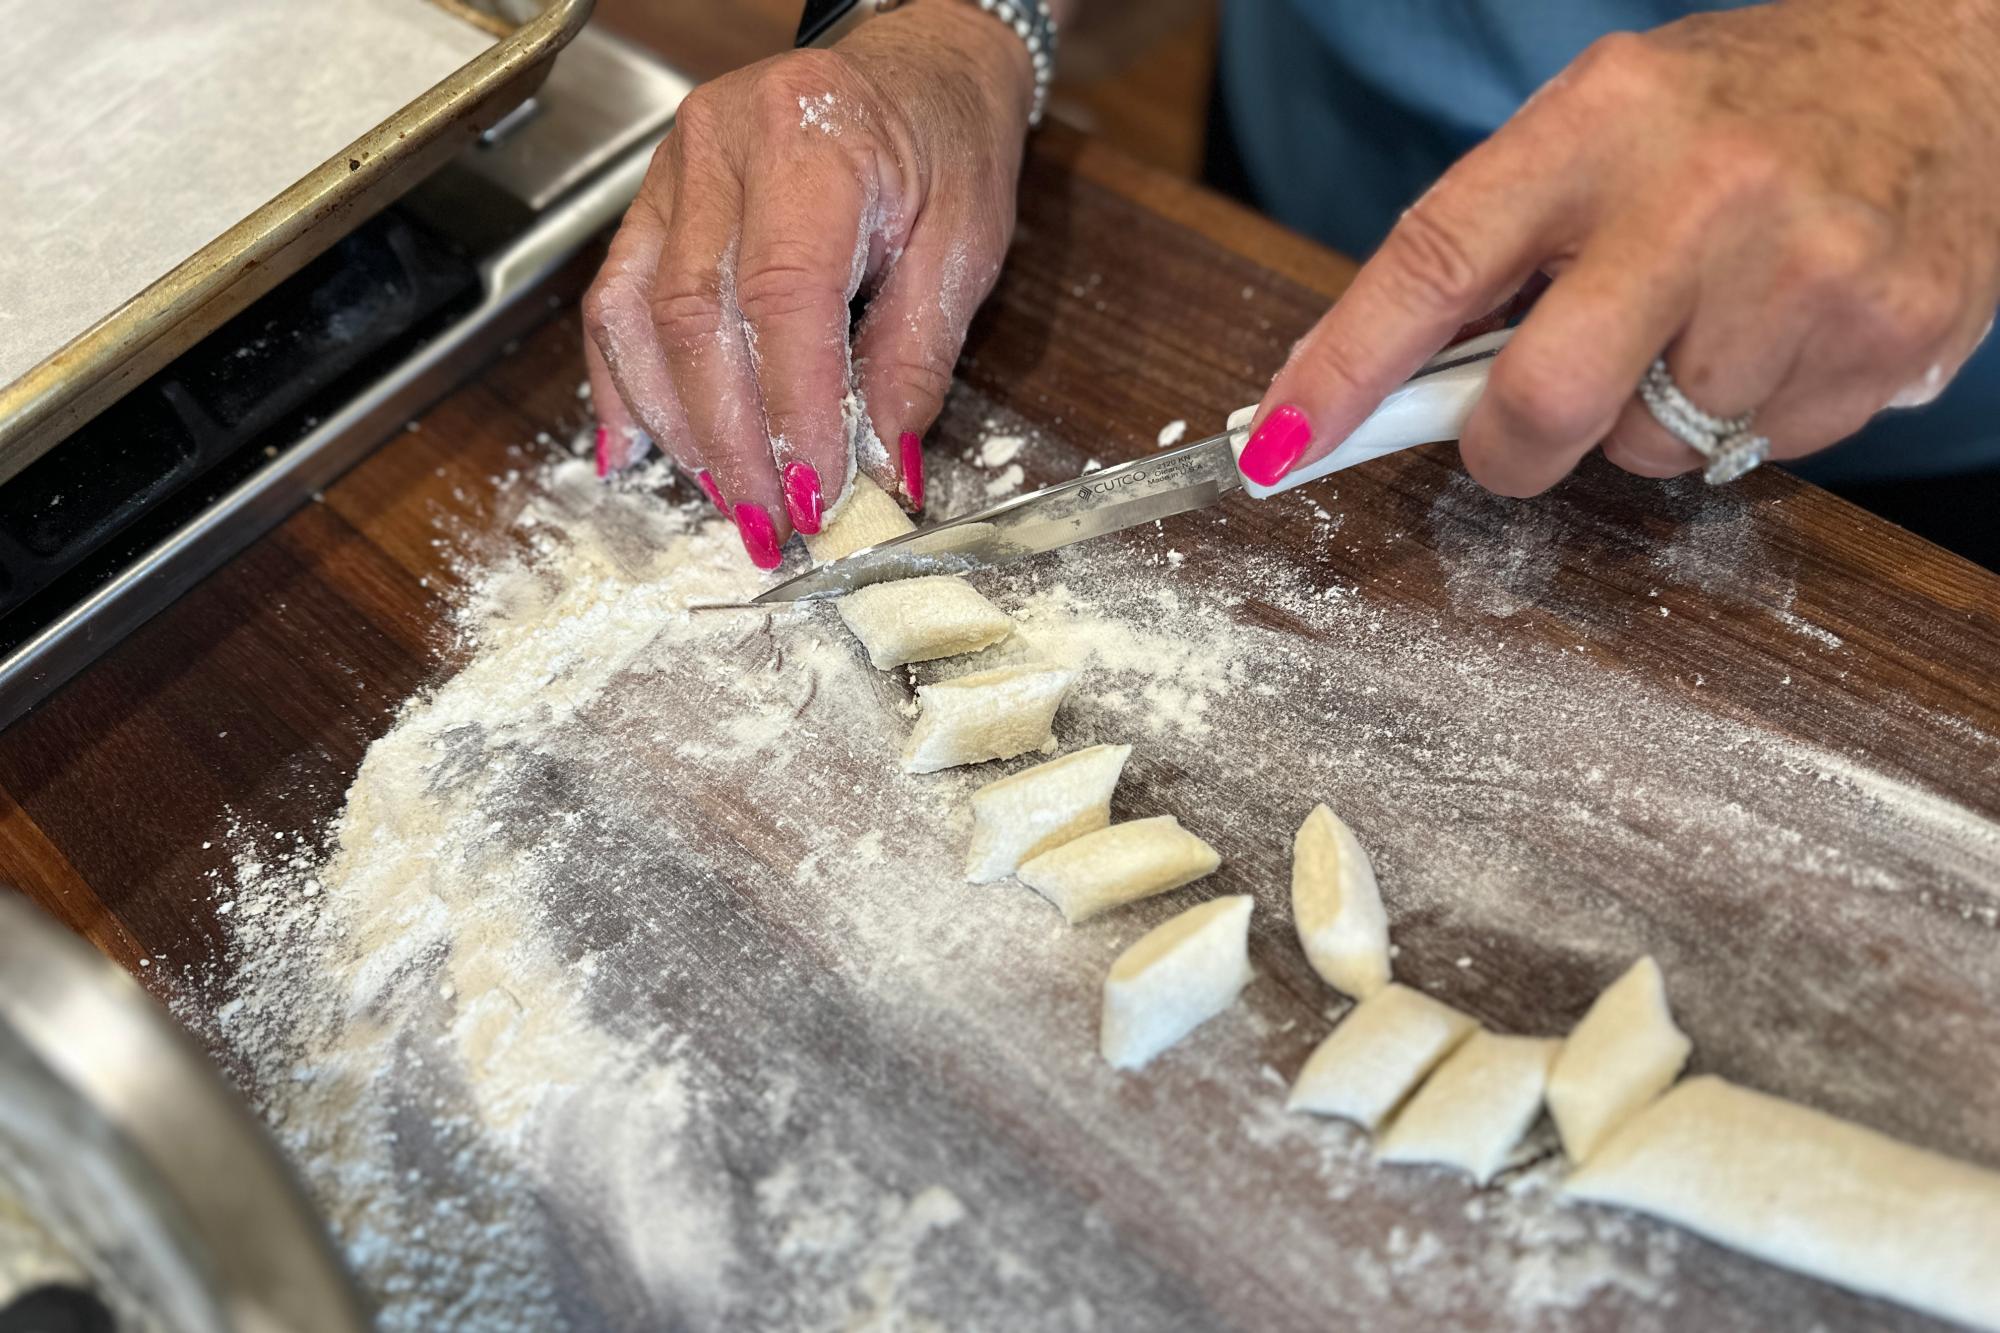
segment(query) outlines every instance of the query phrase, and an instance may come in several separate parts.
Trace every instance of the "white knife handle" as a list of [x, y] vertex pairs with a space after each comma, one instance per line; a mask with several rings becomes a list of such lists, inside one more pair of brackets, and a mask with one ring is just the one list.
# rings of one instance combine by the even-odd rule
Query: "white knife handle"
[[[1268, 487], [1244, 478], [1244, 488], [1251, 496], [1264, 499], [1361, 462], [1421, 444], [1458, 439], [1467, 418], [1483, 392], [1495, 357], [1512, 336], [1512, 328], [1478, 336], [1442, 350], [1396, 390], [1334, 450], [1314, 463], [1296, 469]], [[1231, 445], [1240, 462], [1255, 404], [1232, 413], [1225, 426], [1232, 434]]]

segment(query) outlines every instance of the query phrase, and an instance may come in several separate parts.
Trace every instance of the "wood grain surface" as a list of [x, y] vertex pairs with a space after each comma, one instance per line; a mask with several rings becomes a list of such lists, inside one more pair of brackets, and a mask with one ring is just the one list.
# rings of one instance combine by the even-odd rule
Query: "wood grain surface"
[[[1465, 485], [1449, 445], [1411, 451], [1330, 480], [1310, 493], [1341, 514], [1338, 542], [1315, 541], [1302, 501], [1248, 502], [1170, 524], [1186, 587], [1224, 579], [1255, 551], [1347, 588], [1451, 641], [1635, 682], [1687, 712], [1832, 754], [1934, 800], [1946, 821], [2000, 818], [2000, 580], [1771, 468], [1723, 492], [1640, 481], [1596, 463], [1543, 499], [1499, 502]], [[511, 504], [500, 479], [582, 425], [578, 320], [567, 310], [0, 736], [0, 875], [163, 993], [210, 962], [223, 938], [203, 876], [227, 870], [222, 833], [235, 820], [306, 831], [334, 815], [366, 749], [410, 696], [454, 667], [443, 613], [455, 587], [450, 533], [492, 531]], [[1397, 915], [1398, 973], [1513, 1031], [1562, 1031], [1614, 971], [1538, 943], [1532, 913], [1603, 910], [1660, 956], [1701, 1065], [2000, 1169], [2000, 985], [1995, 984], [1994, 865], [1906, 867], [1909, 894], [1834, 893], [1825, 874], [1801, 869], [1795, 892], [1756, 902], [1701, 870], [1716, 833], [1649, 817], [1634, 801], [1649, 852], [1623, 864], [1602, 861], [1582, 833], [1549, 840], [1540, 852], [1573, 872], [1579, 903], [1535, 897], [1516, 936], [1464, 939], [1446, 910]], [[1185, 417], [1198, 430], [1256, 394], [1352, 267], [1250, 214], [1059, 127], [1037, 139], [1027, 170], [1018, 238], [998, 291], [977, 321], [933, 451], [964, 455], [994, 409], [1030, 423], [1046, 443], [1026, 456], [1031, 486], [1150, 449], [1159, 423]], [[1232, 1215], [1196, 1217], [1107, 1158], [1102, 1126], [1023, 1132], [1047, 1071], [1025, 1067], [973, 1079], [934, 1151], [1004, 1172], [1030, 1209], [1110, 1218], [1105, 1253], [1146, 1278], [1138, 1307], [1155, 1327], [1420, 1327], [1427, 1316], [1391, 1283], [1374, 1303], [1328, 1308], [1325, 1295], [1283, 1278], [1285, 1245], [1356, 1244], [1417, 1216], [1448, 1233], [1465, 1191], [1420, 1183], [1337, 1204], [1298, 1181], [1217, 1192]], [[1924, 1320], [1688, 1242], [1666, 1303], [1635, 1311], [1615, 1294], [1563, 1317], [1566, 1327], [1926, 1327]], [[1234, 861], [1212, 888], [1282, 880], [1287, 819], [1268, 793], [1167, 760], [1136, 772], [1137, 800], [1199, 801], [1205, 820], [1257, 834], [1264, 851]], [[1253, 944], [1259, 1011], [1273, 1018], [1258, 1055], [1289, 1078], [1321, 1031], [1326, 1003], [1282, 921], [1263, 920]], [[1178, 1108], [1128, 1092], [1128, 1105], [1208, 1144], [1231, 1141], [1224, 1101], [1193, 1089]], [[1230, 612], [1297, 640], [1301, 662], [1334, 647], [1277, 603], [1251, 597]], [[1306, 732], [1343, 682], [1316, 681], [1276, 704]], [[906, 1086], [872, 1074], [849, 1090], [900, 1116]], [[816, 1002], [805, 950], [788, 960], [800, 1004]], [[851, 1058], [898, 1070], [915, 1056], [883, 1048]], [[1514, 1326], [1500, 1314], [1468, 1306], [1463, 1326]], [[1476, 953], [1483, 982], [1472, 989], [1458, 960]], [[1826, 1050], [1841, 1052], [1841, 1078], [1824, 1077]], [[1190, 1169], [1229, 1174], [1221, 1156]]]

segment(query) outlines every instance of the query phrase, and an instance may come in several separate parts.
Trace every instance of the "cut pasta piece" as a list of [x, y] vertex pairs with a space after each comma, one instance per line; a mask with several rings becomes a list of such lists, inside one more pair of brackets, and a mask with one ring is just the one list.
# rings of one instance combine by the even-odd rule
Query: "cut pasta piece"
[[1369, 857], [1349, 827], [1322, 804], [1315, 807], [1295, 836], [1292, 882], [1292, 904], [1296, 931], [1312, 968], [1331, 985], [1351, 997], [1364, 999], [1389, 983], [1391, 971], [1386, 917]]
[[974, 826], [967, 858], [967, 879], [974, 883], [988, 883], [1014, 873], [1021, 863], [1110, 824], [1109, 801], [1132, 749], [1129, 745], [1097, 745], [1030, 768], [982, 787], [971, 798]]
[[919, 687], [917, 692], [922, 711], [904, 752], [903, 765], [909, 772], [924, 773], [987, 760], [1011, 758], [1031, 750], [1054, 748], [1051, 723], [1074, 676], [1070, 671], [1047, 667], [1026, 666], [994, 669]]
[[1757, 1258], [1930, 1314], [1985, 1329], [2000, 1329], [2000, 1281], [1994, 1266], [2000, 1251], [2000, 1174], [1905, 1144], [1847, 1121], [1705, 1075], [1691, 1078], [1624, 1121], [1564, 1186], [1572, 1196], [1650, 1213]]
[[992, 645], [1011, 633], [1013, 621], [964, 580], [953, 576], [929, 576], [884, 583], [862, 588], [838, 600], [837, 612], [866, 649], [872, 666], [884, 670], [910, 663], [970, 653]]
[[1220, 864], [1220, 856], [1204, 840], [1182, 828], [1173, 816], [1159, 816], [1115, 825], [1082, 836], [1027, 861], [1019, 867], [1018, 878], [1056, 905], [1072, 926], [1118, 906], [1175, 889], [1213, 872]]
[[856, 551], [914, 530], [915, 525], [892, 498], [864, 474], [855, 473], [846, 493], [832, 511], [817, 534], [802, 534], [807, 550], [816, 562], [823, 563], [844, 557]]
[[1474, 1033], [1436, 1069], [1391, 1124], [1380, 1144], [1378, 1156], [1387, 1162], [1439, 1164], [1465, 1171], [1483, 1186], [1499, 1171], [1542, 1109], [1549, 1068], [1561, 1043], [1555, 1039], [1500, 1035], [1482, 1030]]
[[1287, 1109], [1343, 1117], [1374, 1131], [1431, 1070], [1478, 1026], [1470, 1016], [1410, 988], [1393, 982], [1359, 1003], [1310, 1055], [1291, 1089]]
[[1618, 1125], [1669, 1086], [1689, 1058], [1692, 1043], [1673, 1023], [1658, 965], [1647, 955], [1602, 992], [1563, 1044], [1548, 1078], [1547, 1101], [1566, 1153], [1575, 1163], [1587, 1162], [1597, 1147]]
[[1138, 1069], [1232, 1004], [1252, 975], [1247, 956], [1247, 931], [1254, 901], [1249, 895], [1232, 895], [1194, 906], [1147, 932], [1114, 961], [1105, 980], [1100, 1037], [1100, 1054], [1116, 1069]]

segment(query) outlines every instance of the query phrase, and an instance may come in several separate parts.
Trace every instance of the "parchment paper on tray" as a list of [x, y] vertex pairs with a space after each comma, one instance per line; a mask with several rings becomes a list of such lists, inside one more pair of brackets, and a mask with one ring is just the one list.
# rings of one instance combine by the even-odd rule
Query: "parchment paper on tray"
[[422, 0], [313, 0], [309, 3], [243, 3], [239, 0], [75, 0], [71, 3], [10, 5], [0, 52], [0, 160], [8, 164], [0, 174], [0, 386], [16, 379], [346, 145], [492, 44], [494, 36]]

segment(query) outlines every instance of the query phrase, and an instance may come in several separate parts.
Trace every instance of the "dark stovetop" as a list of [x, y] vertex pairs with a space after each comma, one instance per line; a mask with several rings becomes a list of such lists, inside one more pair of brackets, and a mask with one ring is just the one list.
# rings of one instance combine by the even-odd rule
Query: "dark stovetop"
[[98, 584], [310, 431], [317, 421], [478, 301], [481, 285], [475, 257], [404, 208], [395, 207], [369, 221], [0, 488], [0, 653], [21, 644], [56, 612], [88, 596]]

